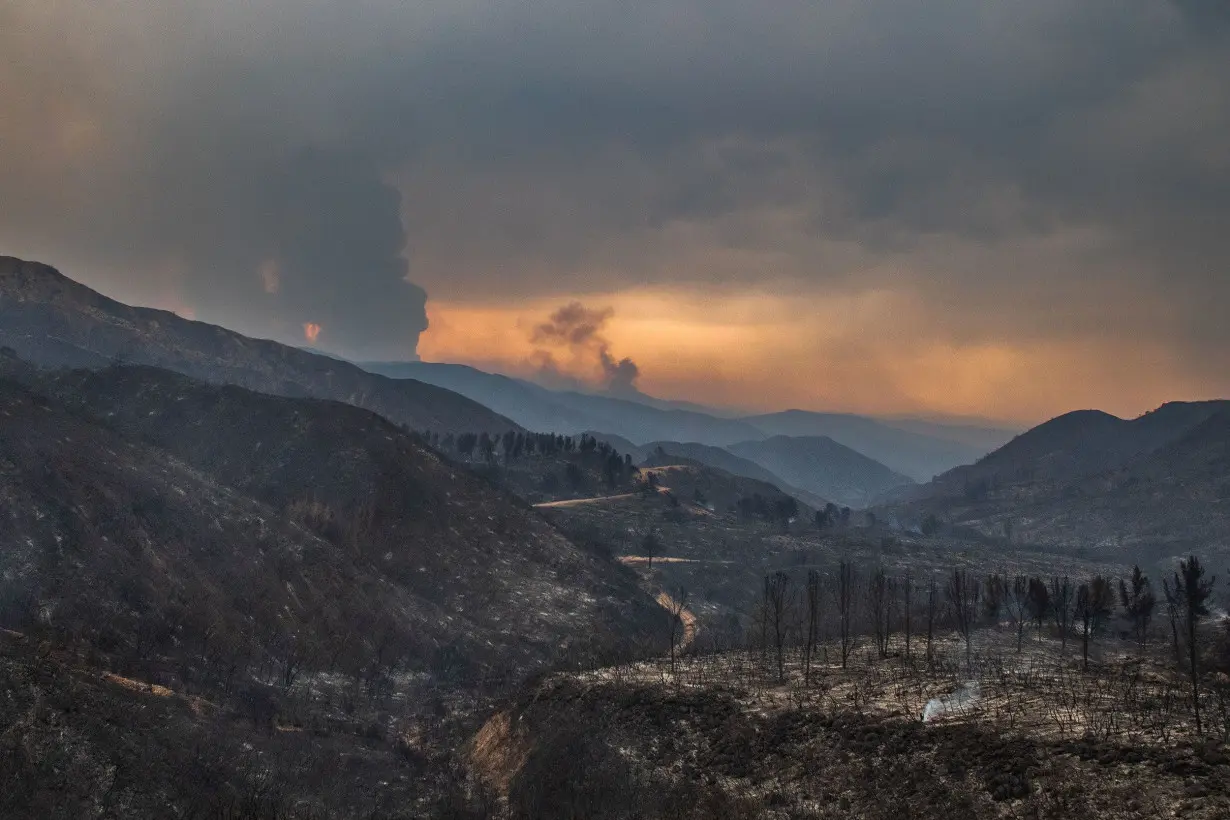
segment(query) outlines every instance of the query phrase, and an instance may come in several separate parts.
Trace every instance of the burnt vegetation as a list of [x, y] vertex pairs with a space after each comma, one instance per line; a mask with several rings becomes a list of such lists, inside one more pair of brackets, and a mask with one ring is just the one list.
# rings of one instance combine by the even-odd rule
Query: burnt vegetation
[[1230, 625], [1224, 613], [1227, 420], [1223, 404], [1170, 405], [1139, 421], [1076, 413], [1032, 431], [976, 464], [903, 491], [892, 505], [855, 510], [873, 494], [836, 483], [834, 501], [643, 445], [639, 461], [598, 435], [525, 431], [479, 406], [413, 383], [375, 380], [331, 360], [109, 301], [36, 266], [6, 264], [1, 273], [0, 424], [0, 814], [6, 817], [365, 818], [1142, 817], [1230, 817]]

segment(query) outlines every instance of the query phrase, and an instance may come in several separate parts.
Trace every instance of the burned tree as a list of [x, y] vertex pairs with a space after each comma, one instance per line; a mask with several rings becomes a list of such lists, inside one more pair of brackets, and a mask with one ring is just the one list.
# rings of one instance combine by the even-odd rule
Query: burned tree
[[927, 628], [926, 645], [926, 657], [929, 664], [932, 659], [932, 653], [935, 619], [936, 612], [938, 604], [938, 589], [936, 581], [933, 577], [929, 582], [928, 593]]
[[889, 594], [889, 585], [886, 573], [883, 567], [878, 567], [873, 573], [869, 579], [867, 592], [869, 609], [868, 614], [871, 618], [877, 653], [880, 658], [886, 657], [888, 640], [887, 631], [887, 613]]
[[1017, 633], [1017, 653], [1021, 652], [1022, 648], [1024, 627], [1031, 615], [1030, 604], [1030, 580], [1024, 576], [1017, 576], [1005, 588], [1005, 601], [1009, 617]]
[[647, 560], [647, 569], [652, 570], [652, 560], [661, 553], [661, 541], [655, 532], [651, 531], [646, 533], [641, 542], [641, 550], [642, 554]]
[[1113, 596], [1111, 584], [1103, 576], [1097, 576], [1087, 583], [1081, 584], [1076, 593], [1075, 606], [1075, 616], [1080, 619], [1082, 627], [1082, 664], [1084, 669], [1088, 670], [1088, 651], [1091, 638], [1100, 628], [1105, 619], [1110, 615], [1113, 604]]
[[971, 641], [977, 618], [980, 589], [980, 585], [976, 577], [967, 570], [953, 570], [946, 589], [946, 596], [955, 626], [965, 643], [967, 675], [971, 668]]
[[784, 572], [779, 571], [765, 577], [765, 610], [768, 622], [772, 628], [778, 677], [779, 681], [784, 679], [784, 650], [792, 607], [792, 601], [790, 595], [790, 576]]
[[847, 668], [848, 658], [855, 648], [855, 640], [852, 627], [855, 591], [855, 575], [853, 566], [850, 562], [842, 561], [839, 566], [838, 591], [839, 629], [842, 668]]
[[1140, 567], [1135, 565], [1129, 583], [1120, 579], [1119, 586], [1120, 603], [1133, 626], [1133, 633], [1142, 651], [1146, 646], [1149, 623], [1156, 603], [1148, 577], [1143, 574]]
[[1173, 592], [1167, 590], [1168, 598], [1173, 597], [1187, 645], [1188, 664], [1197, 734], [1202, 734], [1202, 727], [1199, 696], [1199, 649], [1197, 637], [1197, 628], [1201, 620], [1209, 615], [1208, 603], [1216, 578], [1204, 579], [1205, 570], [1195, 555], [1180, 562], [1180, 568], [1173, 576]]
[[901, 588], [903, 592], [903, 623], [905, 643], [905, 658], [908, 663], [911, 659], [912, 613], [912, 599], [913, 585], [911, 575], [908, 571], [901, 583]]
[[820, 576], [817, 570], [812, 569], [807, 572], [806, 589], [807, 619], [806, 634], [804, 650], [804, 686], [810, 686], [811, 680], [811, 661], [814, 648], [816, 644], [819, 620], [820, 588]]
[[1040, 631], [1050, 611], [1050, 593], [1046, 584], [1040, 577], [1032, 577], [1028, 583], [1028, 606], [1029, 614], [1035, 625], [1036, 630], [1040, 635]]
[[1051, 578], [1050, 593], [1050, 608], [1061, 637], [1061, 649], [1066, 651], [1066, 640], [1071, 627], [1074, 592], [1071, 582], [1066, 576], [1060, 578], [1056, 576]]
[[1006, 582], [1000, 574], [992, 574], [987, 577], [982, 598], [982, 611], [984, 620], [988, 623], [998, 627], [1000, 617], [1004, 607], [1007, 595]]

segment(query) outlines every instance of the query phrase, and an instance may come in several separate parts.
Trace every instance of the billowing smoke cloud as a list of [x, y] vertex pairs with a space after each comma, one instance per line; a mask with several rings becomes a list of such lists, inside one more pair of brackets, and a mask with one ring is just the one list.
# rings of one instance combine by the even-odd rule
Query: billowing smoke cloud
[[[56, 7], [20, 1], [0, 8], [0, 50], [11, 56], [0, 69], [0, 106], [17, 116], [0, 127], [0, 148], [13, 162], [0, 169], [0, 196], [24, 204], [0, 217], [0, 244], [4, 251], [43, 258], [65, 272], [131, 301], [174, 308], [257, 335], [299, 344], [305, 341], [335, 352], [362, 358], [414, 358], [419, 335], [427, 326], [424, 290], [409, 281], [401, 192], [387, 179], [398, 160], [371, 143], [368, 128], [348, 129], [340, 107], [353, 96], [324, 82], [329, 74], [270, 38], [268, 15], [229, 4], [193, 10], [158, 6], [123, 14], [124, 1]], [[320, 25], [319, 8], [305, 19]]]
[[[344, 0], [254, 0], [242, 3], [152, 3], [147, 0], [6, 0], [0, 8], [0, 251], [44, 259], [123, 299], [180, 307], [249, 332], [303, 343], [303, 323], [318, 324], [320, 347], [370, 359], [406, 357], [426, 324], [423, 289], [449, 304], [670, 288], [698, 301], [720, 289], [792, 294], [799, 309], [885, 294], [899, 297], [891, 325], [851, 330], [843, 358], [868, 365], [849, 379], [869, 378], [914, 348], [1030, 350], [1043, 341], [1081, 351], [1093, 370], [1106, 359], [1147, 362], [1115, 380], [1136, 383], [1169, 369], [1206, 394], [1230, 389], [1230, 329], [1222, 306], [1230, 300], [1230, 161], [1229, 4], [1212, 0], [901, 4], [892, 0], [782, 0], [768, 5], [725, 0], [583, 1], [578, 8], [521, 0], [495, 4], [364, 1], [361, 14]], [[636, 366], [589, 346], [591, 377], [620, 389], [636, 380]], [[881, 360], [858, 347], [856, 334], [897, 343]], [[541, 342], [543, 363], [572, 355], [566, 341]]]
[[548, 319], [534, 328], [529, 341], [536, 345], [544, 345], [548, 348], [535, 351], [532, 360], [538, 368], [541, 380], [555, 386], [567, 378], [552, 348], [566, 353], [573, 368], [595, 369], [601, 388], [616, 395], [635, 393], [639, 369], [631, 357], [616, 358], [610, 351], [610, 343], [601, 331], [614, 314], [612, 307], [593, 309], [575, 301], [562, 306], [552, 313]]
[[616, 360], [605, 347], [599, 351], [600, 363], [603, 369], [605, 383], [608, 391], [617, 394], [629, 394], [636, 390], [635, 383], [639, 375], [639, 368], [631, 358], [627, 357]]

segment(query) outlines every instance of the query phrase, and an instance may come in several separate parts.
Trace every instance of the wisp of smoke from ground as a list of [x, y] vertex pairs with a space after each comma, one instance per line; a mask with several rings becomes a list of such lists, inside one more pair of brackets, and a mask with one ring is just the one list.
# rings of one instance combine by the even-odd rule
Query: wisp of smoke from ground
[[925, 723], [931, 722], [945, 715], [964, 712], [973, 706], [980, 698], [979, 685], [976, 681], [968, 681], [951, 694], [929, 700], [923, 711], [922, 720]]

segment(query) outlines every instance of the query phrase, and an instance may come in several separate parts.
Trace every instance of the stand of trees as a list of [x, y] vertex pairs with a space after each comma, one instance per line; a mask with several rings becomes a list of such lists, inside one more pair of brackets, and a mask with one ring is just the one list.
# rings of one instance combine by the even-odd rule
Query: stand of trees
[[[780, 683], [789, 679], [788, 668], [796, 661], [801, 685], [808, 689], [824, 679], [830, 648], [836, 653], [831, 662], [844, 669], [863, 656], [869, 662], [894, 658], [908, 668], [946, 663], [937, 648], [936, 635], [955, 632], [961, 643], [960, 675], [973, 677], [990, 644], [995, 652], [1024, 652], [1028, 627], [1040, 638], [1047, 627], [1059, 644], [1059, 668], [1085, 672], [1106, 667], [1096, 649], [1107, 640], [1129, 648], [1129, 655], [1144, 660], [1156, 602], [1152, 580], [1137, 566], [1126, 579], [1098, 576], [1082, 579], [992, 573], [980, 576], [969, 568], [957, 567], [944, 577], [916, 578], [909, 573], [894, 574], [882, 565], [861, 569], [843, 560], [829, 573], [813, 568], [797, 574], [778, 570], [765, 576], [761, 601], [748, 632], [767, 677]], [[1188, 691], [1185, 698], [1197, 734], [1205, 733], [1208, 709], [1216, 709], [1225, 739], [1230, 740], [1230, 627], [1221, 639], [1207, 628], [1215, 583], [1195, 556], [1183, 560], [1172, 578], [1163, 580], [1170, 632], [1177, 648], [1173, 669]], [[1012, 642], [981, 640], [978, 635], [1011, 627]], [[915, 624], [925, 631], [926, 653], [915, 657], [913, 650]], [[1079, 663], [1065, 661], [1069, 636], [1079, 639]]]
[[[638, 471], [630, 454], [621, 454], [607, 443], [586, 434], [576, 437], [545, 433], [529, 433], [510, 431], [495, 435], [484, 431], [442, 435], [424, 431], [418, 435], [424, 442], [442, 452], [463, 461], [494, 468], [524, 466], [529, 468], [541, 462], [547, 462], [550, 468], [542, 478], [542, 490], [556, 493], [565, 483], [571, 491], [580, 492], [596, 481], [610, 491], [628, 483]], [[559, 460], [566, 461], [562, 476], [556, 471]]]

